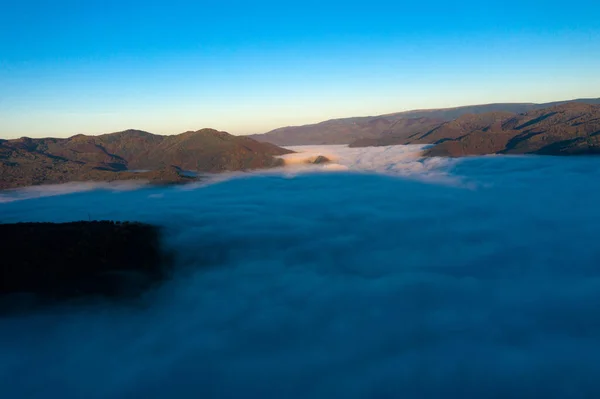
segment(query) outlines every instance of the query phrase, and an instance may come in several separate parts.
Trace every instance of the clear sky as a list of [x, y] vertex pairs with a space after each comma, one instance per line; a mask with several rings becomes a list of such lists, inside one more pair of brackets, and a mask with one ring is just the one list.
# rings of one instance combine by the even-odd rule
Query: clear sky
[[70, 136], [77, 133], [96, 134], [135, 128], [166, 134], [211, 127], [237, 134], [258, 133], [282, 126], [311, 123], [336, 117], [372, 115], [418, 108], [430, 108], [493, 102], [541, 102], [582, 97], [600, 97], [600, 2], [589, 0], [567, 2], [515, 0], [495, 1], [365, 1], [194, 1], [0, 0], [0, 137]]

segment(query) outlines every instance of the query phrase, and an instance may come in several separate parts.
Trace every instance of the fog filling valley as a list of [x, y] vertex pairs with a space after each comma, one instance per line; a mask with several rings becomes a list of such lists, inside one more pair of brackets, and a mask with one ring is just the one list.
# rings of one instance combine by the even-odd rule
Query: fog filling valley
[[[420, 158], [421, 147], [402, 146], [352, 149], [342, 146], [294, 148], [305, 154], [286, 156], [286, 167], [275, 171], [226, 175], [183, 187], [145, 187], [123, 183], [115, 185], [75, 184], [0, 192], [0, 222], [98, 220], [132, 220], [152, 223], [164, 227], [166, 248], [176, 256], [176, 276], [134, 304], [70, 305], [34, 314], [0, 317], [0, 390], [3, 398], [46, 397], [79, 398], [252, 397], [296, 398], [505, 397], [600, 397], [600, 253], [599, 238], [600, 164], [597, 158], [583, 157], [490, 156], [448, 160]], [[334, 162], [329, 165], [305, 166], [303, 158], [323, 154]]]

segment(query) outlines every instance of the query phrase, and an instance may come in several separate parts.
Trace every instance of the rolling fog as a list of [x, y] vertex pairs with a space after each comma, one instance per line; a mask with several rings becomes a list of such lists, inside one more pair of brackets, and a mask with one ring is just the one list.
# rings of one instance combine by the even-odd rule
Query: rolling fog
[[283, 170], [251, 174], [237, 174], [186, 187], [152, 188], [129, 185], [70, 185], [0, 193], [0, 222], [104, 219], [144, 221], [164, 226], [166, 248], [175, 254], [178, 270], [174, 278], [133, 304], [68, 305], [38, 314], [0, 317], [0, 390], [3, 398], [44, 397], [78, 398], [251, 397], [319, 398], [478, 397], [600, 397], [600, 254], [599, 237], [600, 165], [598, 158], [520, 157], [481, 157], [458, 160], [420, 159], [417, 146], [356, 149], [334, 146], [302, 149], [308, 154], [326, 154], [335, 165], [305, 167], [290, 159]]

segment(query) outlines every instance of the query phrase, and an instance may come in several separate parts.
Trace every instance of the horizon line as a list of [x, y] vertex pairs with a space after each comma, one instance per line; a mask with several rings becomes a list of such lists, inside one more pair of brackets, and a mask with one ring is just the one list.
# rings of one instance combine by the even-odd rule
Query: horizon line
[[434, 108], [424, 108], [408, 109], [390, 113], [359, 116], [347, 116], [327, 119], [316, 122], [294, 125], [280, 126], [265, 132], [259, 133], [233, 134], [227, 131], [212, 127], [205, 127], [195, 130], [188, 130], [178, 133], [173, 133], [165, 134], [155, 133], [145, 130], [133, 128], [126, 128], [122, 130], [93, 134], [78, 133], [65, 137], [61, 137], [47, 136], [34, 138], [29, 136], [23, 136], [4, 139], [0, 136], [0, 140], [41, 139], [70, 139], [77, 136], [95, 137], [105, 135], [122, 133], [130, 131], [135, 131], [160, 136], [174, 136], [187, 133], [209, 130], [226, 133], [235, 136], [249, 136], [265, 134], [278, 130], [290, 128], [312, 126], [324, 123], [349, 119], [359, 119], [374, 118], [400, 115], [405, 113], [418, 112], [428, 112], [459, 109], [464, 108], [481, 106], [504, 105], [552, 105], [558, 103], [567, 103], [577, 101], [596, 100], [600, 100], [600, 97], [581, 97], [564, 100], [559, 100], [539, 103], [535, 102], [493, 102], [489, 103], [460, 105], [448, 107]]

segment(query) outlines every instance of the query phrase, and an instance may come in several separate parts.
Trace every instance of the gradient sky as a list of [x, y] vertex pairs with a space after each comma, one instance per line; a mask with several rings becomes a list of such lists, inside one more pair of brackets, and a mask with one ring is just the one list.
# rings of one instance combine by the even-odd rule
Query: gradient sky
[[493, 102], [537, 102], [600, 96], [600, 2], [587, 0], [569, 3], [549, 1], [450, 1], [444, 0], [411, 2], [265, 1], [186, 1], [6, 0], [0, 6], [0, 138], [53, 136], [62, 137], [79, 133], [96, 134], [135, 128], [166, 134], [211, 127], [237, 134], [262, 132], [281, 126], [310, 123], [337, 117], [381, 114], [417, 108], [430, 108]]

